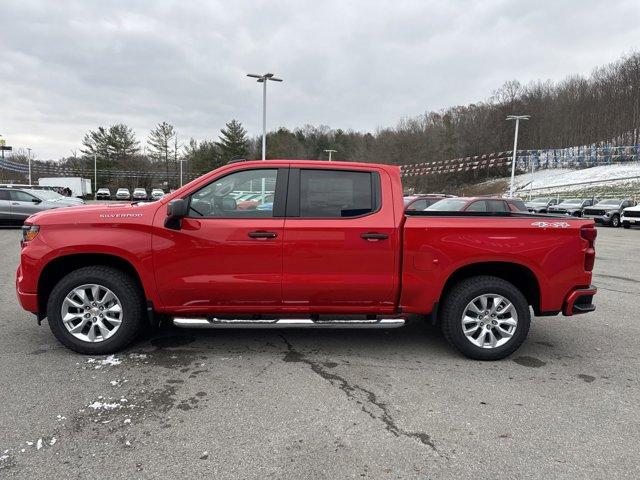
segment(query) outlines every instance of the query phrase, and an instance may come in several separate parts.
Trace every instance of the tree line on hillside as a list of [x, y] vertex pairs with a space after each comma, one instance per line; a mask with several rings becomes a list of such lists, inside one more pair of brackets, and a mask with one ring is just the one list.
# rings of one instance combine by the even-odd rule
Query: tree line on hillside
[[[267, 158], [301, 158], [323, 160], [327, 158], [326, 149], [338, 150], [333, 156], [334, 160], [361, 161], [400, 164], [437, 161], [508, 150], [512, 148], [514, 123], [504, 120], [508, 114], [529, 114], [532, 118], [520, 126], [519, 149], [540, 149], [595, 144], [636, 144], [640, 142], [640, 52], [634, 52], [613, 63], [596, 69], [587, 77], [575, 75], [558, 82], [538, 81], [524, 85], [516, 80], [508, 81], [487, 100], [469, 105], [452, 107], [401, 120], [395, 127], [378, 129], [374, 133], [307, 125], [296, 129], [279, 128], [267, 134]], [[166, 174], [176, 171], [178, 160], [185, 160], [185, 170], [195, 174], [203, 173], [223, 164], [233, 157], [261, 158], [261, 140], [259, 136], [249, 138], [239, 121], [231, 120], [222, 130], [217, 140], [190, 140], [184, 145], [179, 144], [175, 128], [164, 121], [150, 132], [146, 145], [142, 148], [131, 128], [121, 124], [89, 132], [82, 141], [81, 154], [62, 160], [69, 165], [85, 162], [96, 153], [100, 168], [135, 170], [141, 169], [164, 170]], [[413, 178], [409, 182], [421, 190], [439, 190], [499, 172], [474, 172]]]

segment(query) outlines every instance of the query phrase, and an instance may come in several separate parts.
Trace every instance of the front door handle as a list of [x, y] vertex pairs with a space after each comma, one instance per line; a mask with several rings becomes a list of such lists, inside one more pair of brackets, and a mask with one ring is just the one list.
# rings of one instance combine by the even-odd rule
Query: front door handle
[[252, 231], [254, 232], [249, 232], [248, 235], [251, 238], [274, 238], [278, 237], [276, 232], [262, 231]]
[[384, 240], [389, 238], [389, 235], [384, 233], [372, 232], [368, 232], [366, 233], [362, 233], [360, 237], [366, 240]]

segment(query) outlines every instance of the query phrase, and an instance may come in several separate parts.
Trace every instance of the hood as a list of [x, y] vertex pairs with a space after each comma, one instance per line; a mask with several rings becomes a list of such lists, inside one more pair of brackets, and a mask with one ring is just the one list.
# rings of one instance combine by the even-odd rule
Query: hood
[[617, 205], [593, 205], [595, 206], [588, 207], [585, 209], [592, 210], [603, 210], [607, 211], [612, 210], [619, 210], [621, 206]]
[[36, 213], [26, 220], [30, 223], [35, 223], [40, 225], [55, 224], [66, 224], [99, 223], [107, 221], [116, 223], [120, 220], [129, 219], [134, 221], [148, 215], [150, 211], [156, 211], [153, 207], [156, 203], [134, 204], [130, 204], [96, 204], [72, 206], [57, 205], [63, 208], [56, 208]]

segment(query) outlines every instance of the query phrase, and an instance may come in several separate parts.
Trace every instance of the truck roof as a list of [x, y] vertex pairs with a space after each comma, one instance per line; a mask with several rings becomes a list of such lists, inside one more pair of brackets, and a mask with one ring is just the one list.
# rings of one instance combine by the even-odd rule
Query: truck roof
[[341, 161], [314, 160], [292, 159], [269, 159], [267, 160], [257, 160], [237, 161], [232, 163], [235, 165], [240, 164], [248, 166], [261, 166], [266, 164], [264, 163], [280, 165], [287, 164], [292, 166], [307, 167], [337, 167], [342, 168], [346, 167], [357, 168], [380, 168], [391, 171], [391, 170], [398, 171], [400, 167], [395, 165], [376, 163], [353, 162]]

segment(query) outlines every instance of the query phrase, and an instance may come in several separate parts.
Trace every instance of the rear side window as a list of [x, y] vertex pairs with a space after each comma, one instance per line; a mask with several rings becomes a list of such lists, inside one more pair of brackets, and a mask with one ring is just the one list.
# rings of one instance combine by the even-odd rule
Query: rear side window
[[369, 172], [360, 172], [341, 170], [326, 170], [300, 169], [300, 202], [299, 216], [310, 218], [329, 218], [362, 216], [373, 212], [377, 209], [376, 188], [373, 183], [374, 177], [379, 182], [378, 176]]
[[10, 198], [9, 191], [5, 190], [0, 190], [0, 200], [10, 200]]

